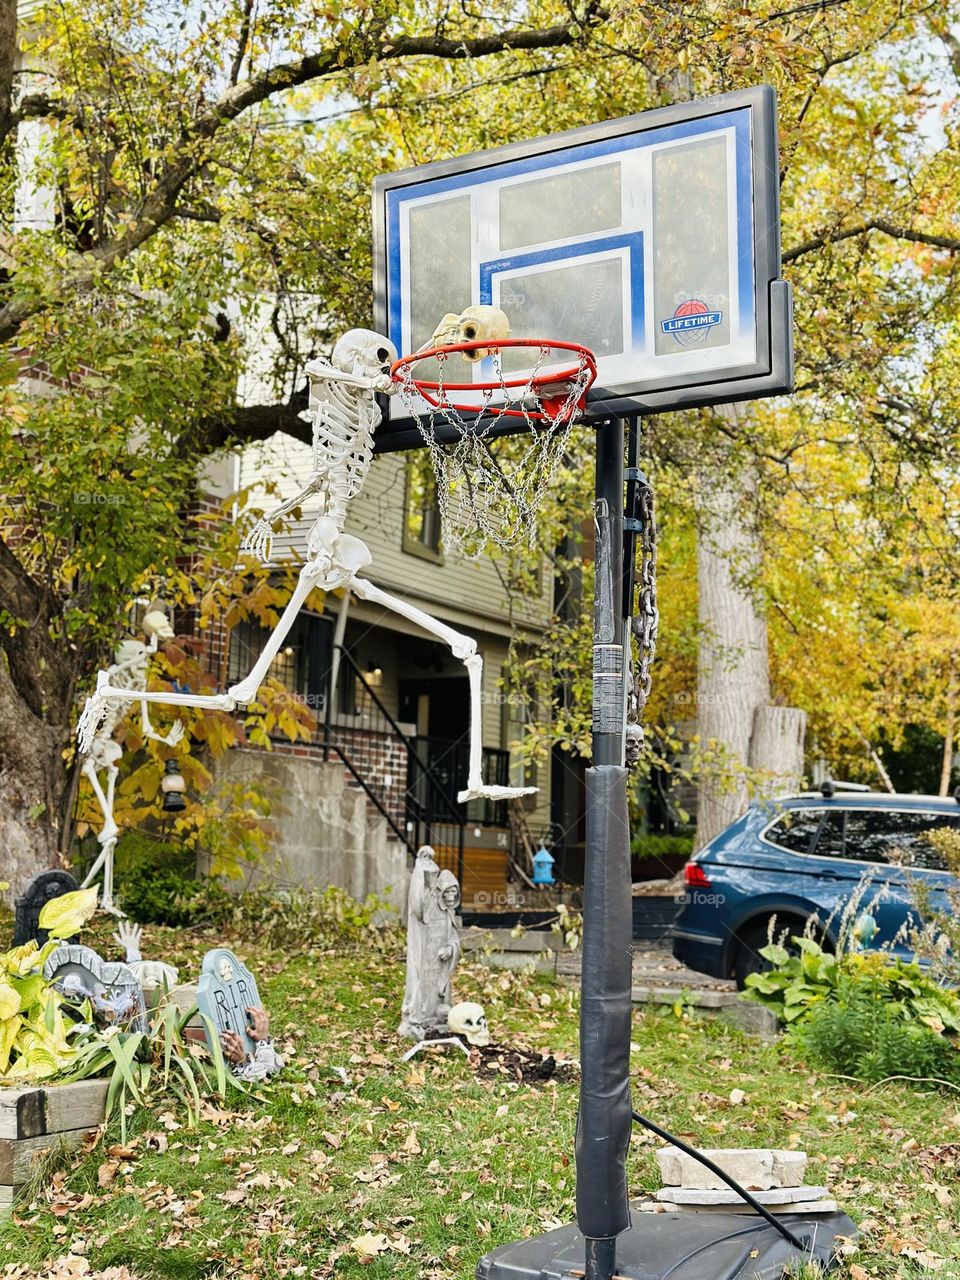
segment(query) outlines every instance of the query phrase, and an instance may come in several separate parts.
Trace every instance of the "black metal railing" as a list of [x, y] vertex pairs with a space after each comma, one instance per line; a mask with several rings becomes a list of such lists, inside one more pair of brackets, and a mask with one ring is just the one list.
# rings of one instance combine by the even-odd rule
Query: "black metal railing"
[[456, 801], [456, 790], [432, 767], [424, 740], [409, 736], [396, 721], [347, 649], [336, 647], [329, 695], [318, 728], [325, 755], [334, 753], [385, 819], [393, 833], [404, 842], [412, 855], [425, 842], [452, 855], [462, 882], [465, 826], [468, 820], [466, 809]]

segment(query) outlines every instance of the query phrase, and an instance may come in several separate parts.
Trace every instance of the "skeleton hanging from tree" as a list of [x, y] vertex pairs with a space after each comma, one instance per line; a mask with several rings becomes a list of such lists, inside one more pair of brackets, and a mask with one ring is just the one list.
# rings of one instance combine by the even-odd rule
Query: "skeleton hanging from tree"
[[281, 519], [313, 498], [319, 500], [319, 512], [307, 536], [306, 558], [293, 593], [277, 625], [249, 674], [221, 695], [154, 692], [142, 696], [112, 682], [110, 670], [99, 672], [96, 691], [87, 702], [78, 730], [82, 749], [87, 749], [109, 707], [144, 696], [146, 701], [229, 711], [252, 702], [312, 589], [354, 591], [360, 599], [390, 609], [446, 644], [467, 669], [471, 694], [468, 781], [458, 798], [461, 802], [479, 798], [498, 800], [524, 795], [535, 789], [485, 785], [482, 776], [481, 709], [482, 663], [475, 641], [358, 575], [373, 559], [364, 541], [343, 531], [350, 503], [361, 489], [373, 460], [373, 434], [382, 419], [375, 396], [397, 390], [389, 371], [398, 354], [390, 340], [370, 330], [354, 329], [345, 333], [335, 345], [330, 361], [316, 360], [306, 367], [310, 382], [310, 410], [313, 416], [313, 469], [304, 489], [258, 522], [248, 538], [247, 549], [267, 562], [273, 533]]
[[172, 639], [174, 634], [165, 614], [157, 609], [150, 609], [143, 618], [142, 627], [147, 642], [131, 637], [123, 640], [116, 651], [116, 661], [102, 674], [112, 689], [122, 692], [124, 696], [111, 699], [91, 727], [88, 720], [89, 735], [81, 737], [82, 773], [89, 780], [105, 822], [98, 836], [100, 852], [81, 887], [88, 887], [102, 869], [104, 878], [100, 904], [105, 910], [114, 911], [113, 896], [114, 853], [119, 833], [114, 816], [114, 799], [122, 748], [112, 735], [125, 712], [124, 701], [140, 701], [142, 731], [144, 738], [173, 747], [182, 739], [184, 729], [178, 720], [165, 736], [154, 731], [149, 718], [147, 685], [150, 658], [157, 652], [160, 641]]

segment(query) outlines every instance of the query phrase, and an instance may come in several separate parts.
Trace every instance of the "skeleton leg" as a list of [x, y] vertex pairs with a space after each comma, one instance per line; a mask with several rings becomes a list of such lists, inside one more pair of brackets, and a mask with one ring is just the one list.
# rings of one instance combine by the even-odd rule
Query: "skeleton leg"
[[482, 660], [476, 649], [475, 641], [404, 601], [383, 591], [368, 581], [353, 577], [348, 584], [361, 599], [381, 605], [413, 622], [448, 645], [456, 658], [462, 661], [466, 667], [470, 683], [470, 727], [468, 776], [466, 789], [458, 793], [458, 801], [463, 802], [476, 799], [506, 800], [533, 793], [537, 788], [521, 788], [487, 785], [482, 782], [482, 724], [481, 720]]
[[105, 793], [100, 783], [93, 761], [88, 759], [81, 770], [89, 780], [106, 822], [97, 838], [102, 848], [80, 887], [88, 887], [103, 868], [103, 886], [101, 894], [101, 907], [105, 910], [119, 914], [113, 904], [113, 880], [114, 852], [118, 837], [118, 831], [113, 814], [116, 783], [119, 771], [115, 763], [107, 766], [107, 789]]

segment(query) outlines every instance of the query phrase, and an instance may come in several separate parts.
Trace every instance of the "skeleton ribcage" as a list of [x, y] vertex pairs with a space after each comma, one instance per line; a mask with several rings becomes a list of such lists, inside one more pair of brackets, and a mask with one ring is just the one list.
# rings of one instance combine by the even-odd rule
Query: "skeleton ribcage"
[[332, 518], [339, 529], [343, 528], [349, 504], [362, 487], [372, 459], [373, 433], [382, 418], [375, 399], [369, 390], [347, 386], [331, 380], [317, 379], [311, 382], [311, 406], [314, 410], [313, 433], [314, 470], [318, 485], [325, 495], [325, 514]]
[[[148, 660], [145, 654], [143, 660], [125, 669], [114, 667], [108, 668], [111, 686], [116, 689], [142, 691], [146, 689], [148, 670]], [[107, 704], [106, 710], [95, 737], [94, 744], [91, 748], [91, 754], [96, 755], [96, 743], [110, 741], [117, 726], [126, 713], [130, 704], [126, 702], [112, 701]]]

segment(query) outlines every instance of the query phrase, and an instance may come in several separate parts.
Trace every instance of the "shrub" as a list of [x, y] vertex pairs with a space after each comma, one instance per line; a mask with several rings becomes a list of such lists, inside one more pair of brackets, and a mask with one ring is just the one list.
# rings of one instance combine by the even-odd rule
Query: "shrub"
[[790, 1034], [812, 1056], [839, 1073], [873, 1081], [896, 1075], [960, 1082], [960, 1055], [955, 1037], [960, 1030], [960, 997], [914, 961], [892, 958], [887, 953], [849, 951], [836, 955], [826, 953], [814, 939], [804, 936], [791, 939], [798, 952], [792, 953], [780, 943], [772, 943], [759, 952], [773, 967], [747, 978], [748, 995], [773, 1009], [790, 1030]]
[[631, 851], [633, 858], [641, 860], [668, 857], [680, 857], [689, 858], [693, 850], [693, 836], [679, 835], [647, 834], [634, 836], [631, 841]]
[[401, 942], [397, 909], [373, 893], [360, 903], [336, 885], [321, 890], [298, 887], [281, 893], [264, 887], [249, 889], [236, 896], [225, 894], [217, 922], [224, 928], [258, 940], [259, 944], [272, 948], [321, 949], [340, 949], [361, 944], [386, 952], [397, 948]]
[[117, 896], [120, 907], [137, 923], [185, 927], [216, 921], [224, 912], [230, 899], [218, 882], [205, 877], [197, 877], [195, 869], [195, 855], [181, 844], [156, 840], [137, 832], [129, 832], [118, 845], [117, 866]]
[[810, 1010], [809, 1015], [795, 1031], [795, 1039], [810, 1055], [834, 1071], [873, 1083], [895, 1076], [943, 1080], [960, 1086], [960, 1054], [953, 1039], [937, 1033], [922, 1023], [907, 1020], [894, 1003], [878, 998], [860, 983], [844, 977], [839, 984], [835, 999], [823, 1002]]

